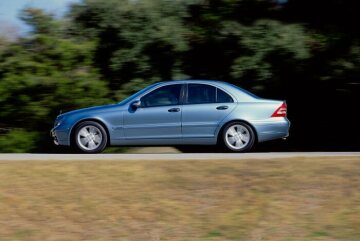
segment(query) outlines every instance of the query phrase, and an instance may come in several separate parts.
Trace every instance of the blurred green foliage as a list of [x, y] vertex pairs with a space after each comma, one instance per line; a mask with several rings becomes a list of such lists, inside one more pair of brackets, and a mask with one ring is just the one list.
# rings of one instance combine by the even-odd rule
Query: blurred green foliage
[[0, 148], [1, 152], [8, 153], [17, 153], [28, 152], [34, 150], [36, 147], [37, 141], [38, 143], [40, 137], [38, 132], [32, 131], [28, 131], [20, 129], [15, 129], [8, 132], [4, 135], [0, 135]]
[[[24, 9], [20, 18], [32, 27], [32, 32], [12, 42], [0, 37], [0, 127], [7, 131], [1, 131], [0, 151], [51, 151], [51, 143], [48, 133], [54, 119], [60, 110], [66, 111], [83, 107], [115, 102], [156, 81], [175, 79], [220, 79], [237, 84], [265, 97], [287, 99], [294, 111], [292, 116], [300, 143], [303, 137], [301, 129], [309, 126], [301, 120], [310, 111], [306, 106], [316, 100], [322, 106], [321, 110], [310, 110], [313, 115], [323, 118], [331, 111], [329, 104], [335, 108], [355, 99], [359, 89], [359, 66], [360, 53], [359, 30], [354, 28], [356, 13], [352, 4], [345, 1], [316, 2], [293, 0], [281, 5], [271, 0], [187, 0], [181, 1], [159, 0], [85, 0], [72, 6], [65, 17], [57, 19], [39, 9]], [[343, 18], [333, 21], [334, 13], [345, 14]], [[327, 134], [327, 125], [320, 134]], [[309, 100], [303, 100], [305, 92]], [[34, 132], [38, 138], [30, 138]], [[33, 144], [24, 145], [25, 140]], [[319, 92], [324, 95], [320, 99]], [[15, 145], [14, 150], [9, 145]]]

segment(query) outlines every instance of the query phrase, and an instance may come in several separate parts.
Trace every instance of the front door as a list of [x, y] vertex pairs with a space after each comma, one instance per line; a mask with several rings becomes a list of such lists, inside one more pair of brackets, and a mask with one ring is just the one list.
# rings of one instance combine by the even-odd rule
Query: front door
[[126, 112], [124, 115], [124, 136], [127, 141], [132, 140], [135, 142], [130, 144], [173, 144], [181, 141], [181, 122], [182, 104], [180, 99], [182, 88], [182, 84], [174, 84], [160, 87], [154, 90], [141, 98], [141, 106], [135, 110]]

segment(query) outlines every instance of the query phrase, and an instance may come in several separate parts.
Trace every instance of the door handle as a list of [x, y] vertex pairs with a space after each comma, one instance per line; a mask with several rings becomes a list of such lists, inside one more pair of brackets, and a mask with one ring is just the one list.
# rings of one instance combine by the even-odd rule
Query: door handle
[[224, 110], [228, 109], [228, 106], [219, 106], [215, 108], [218, 110]]
[[180, 108], [172, 108], [167, 111], [169, 112], [179, 112], [180, 110]]

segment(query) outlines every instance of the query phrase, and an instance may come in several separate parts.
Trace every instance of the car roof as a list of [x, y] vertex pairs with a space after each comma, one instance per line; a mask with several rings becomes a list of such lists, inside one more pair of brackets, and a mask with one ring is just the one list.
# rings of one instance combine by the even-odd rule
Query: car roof
[[223, 81], [215, 80], [199, 80], [196, 79], [192, 80], [176, 80], [164, 81], [156, 83], [156, 86], [162, 85], [173, 84], [186, 84], [190, 83], [207, 84], [213, 85], [221, 88], [232, 95], [233, 97], [236, 96], [236, 99], [241, 100], [246, 100], [250, 101], [253, 100], [259, 97], [257, 97], [251, 93], [239, 87], [229, 83]]
[[212, 83], [225, 83], [225, 82], [217, 80], [208, 80], [194, 79], [188, 80], [184, 79], [186, 80], [174, 80], [162, 81], [158, 83], [197, 83], [201, 82]]
[[205, 80], [195, 79], [193, 80], [173, 80], [158, 82], [158, 84], [169, 84], [167, 83], [176, 84], [193, 83], [210, 84], [214, 84], [220, 86], [228, 87], [232, 85], [226, 82], [217, 80]]

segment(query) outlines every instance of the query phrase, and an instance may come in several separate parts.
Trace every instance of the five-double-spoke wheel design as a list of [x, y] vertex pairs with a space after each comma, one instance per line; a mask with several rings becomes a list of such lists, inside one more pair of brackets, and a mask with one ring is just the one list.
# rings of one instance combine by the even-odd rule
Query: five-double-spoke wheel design
[[89, 153], [96, 153], [100, 152], [106, 147], [107, 141], [107, 135], [105, 130], [101, 125], [96, 122], [91, 121], [87, 121], [78, 125], [76, 129], [75, 136], [75, 141], [76, 145], [81, 151]]
[[222, 134], [223, 140], [224, 145], [230, 150], [233, 151], [242, 152], [250, 150], [254, 144], [255, 140], [255, 136], [254, 132], [251, 127], [247, 124], [242, 122], [234, 122], [225, 126], [225, 127]]

